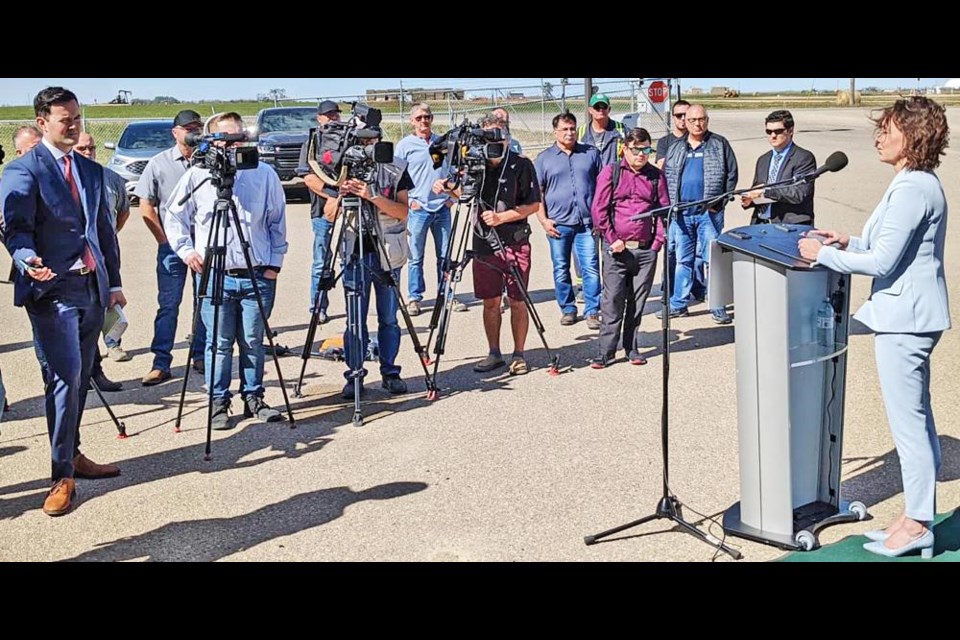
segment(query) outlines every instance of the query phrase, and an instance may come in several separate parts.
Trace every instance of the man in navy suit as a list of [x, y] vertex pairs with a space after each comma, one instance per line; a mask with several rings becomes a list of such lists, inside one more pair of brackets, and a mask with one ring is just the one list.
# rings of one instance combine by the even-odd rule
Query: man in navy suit
[[80, 452], [79, 430], [89, 379], [106, 308], [126, 304], [121, 287], [118, 245], [107, 210], [102, 167], [72, 151], [80, 133], [81, 118], [78, 100], [73, 93], [60, 87], [50, 87], [40, 92], [33, 101], [37, 123], [44, 136], [40, 144], [6, 169], [0, 187], [0, 202], [6, 234], [5, 243], [16, 264], [15, 305], [25, 307], [36, 330], [36, 337], [47, 361], [48, 373], [45, 385], [47, 423], [51, 442], [53, 487], [44, 501], [43, 511], [52, 516], [64, 515], [75, 503], [75, 478], [95, 479], [120, 475], [117, 466], [94, 464]]
[[795, 122], [791, 112], [779, 109], [766, 117], [765, 134], [773, 149], [758, 159], [753, 185], [758, 186], [755, 190], [743, 195], [741, 202], [744, 209], [754, 208], [751, 224], [787, 224], [814, 225], [814, 182], [766, 189], [762, 186], [814, 172], [817, 168], [816, 157], [810, 152], [794, 143]]

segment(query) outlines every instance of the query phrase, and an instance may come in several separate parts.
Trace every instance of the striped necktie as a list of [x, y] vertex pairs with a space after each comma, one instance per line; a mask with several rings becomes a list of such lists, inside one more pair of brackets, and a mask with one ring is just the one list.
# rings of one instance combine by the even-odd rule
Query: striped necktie
[[[775, 153], [774, 151], [769, 170], [767, 184], [774, 184], [778, 179], [785, 154]], [[759, 218], [764, 219], [770, 219], [772, 212], [772, 204], [767, 204], [759, 215]]]

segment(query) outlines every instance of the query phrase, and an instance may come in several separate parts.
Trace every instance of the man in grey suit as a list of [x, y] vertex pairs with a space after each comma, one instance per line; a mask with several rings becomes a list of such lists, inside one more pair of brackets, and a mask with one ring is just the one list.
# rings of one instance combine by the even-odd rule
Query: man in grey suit
[[743, 195], [740, 201], [744, 209], [754, 208], [751, 224], [787, 224], [814, 225], [814, 182], [764, 189], [763, 186], [814, 172], [817, 167], [815, 155], [794, 143], [795, 122], [791, 112], [780, 109], [768, 115], [765, 121], [765, 133], [773, 149], [758, 159], [753, 183], [755, 190]]

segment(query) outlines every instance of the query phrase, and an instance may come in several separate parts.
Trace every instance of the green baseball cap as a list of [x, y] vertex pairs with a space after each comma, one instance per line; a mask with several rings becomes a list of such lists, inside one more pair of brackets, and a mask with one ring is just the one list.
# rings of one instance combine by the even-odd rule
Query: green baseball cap
[[590, 100], [589, 105], [594, 108], [598, 103], [603, 103], [609, 106], [611, 103], [608, 97], [605, 94], [599, 93], [593, 96]]

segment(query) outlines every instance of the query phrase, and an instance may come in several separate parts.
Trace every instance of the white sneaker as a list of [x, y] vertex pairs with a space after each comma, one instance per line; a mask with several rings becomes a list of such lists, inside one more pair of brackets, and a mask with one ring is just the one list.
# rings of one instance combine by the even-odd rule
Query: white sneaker
[[107, 355], [109, 359], [118, 362], [125, 362], [129, 361], [133, 358], [119, 346], [115, 346], [107, 349]]

